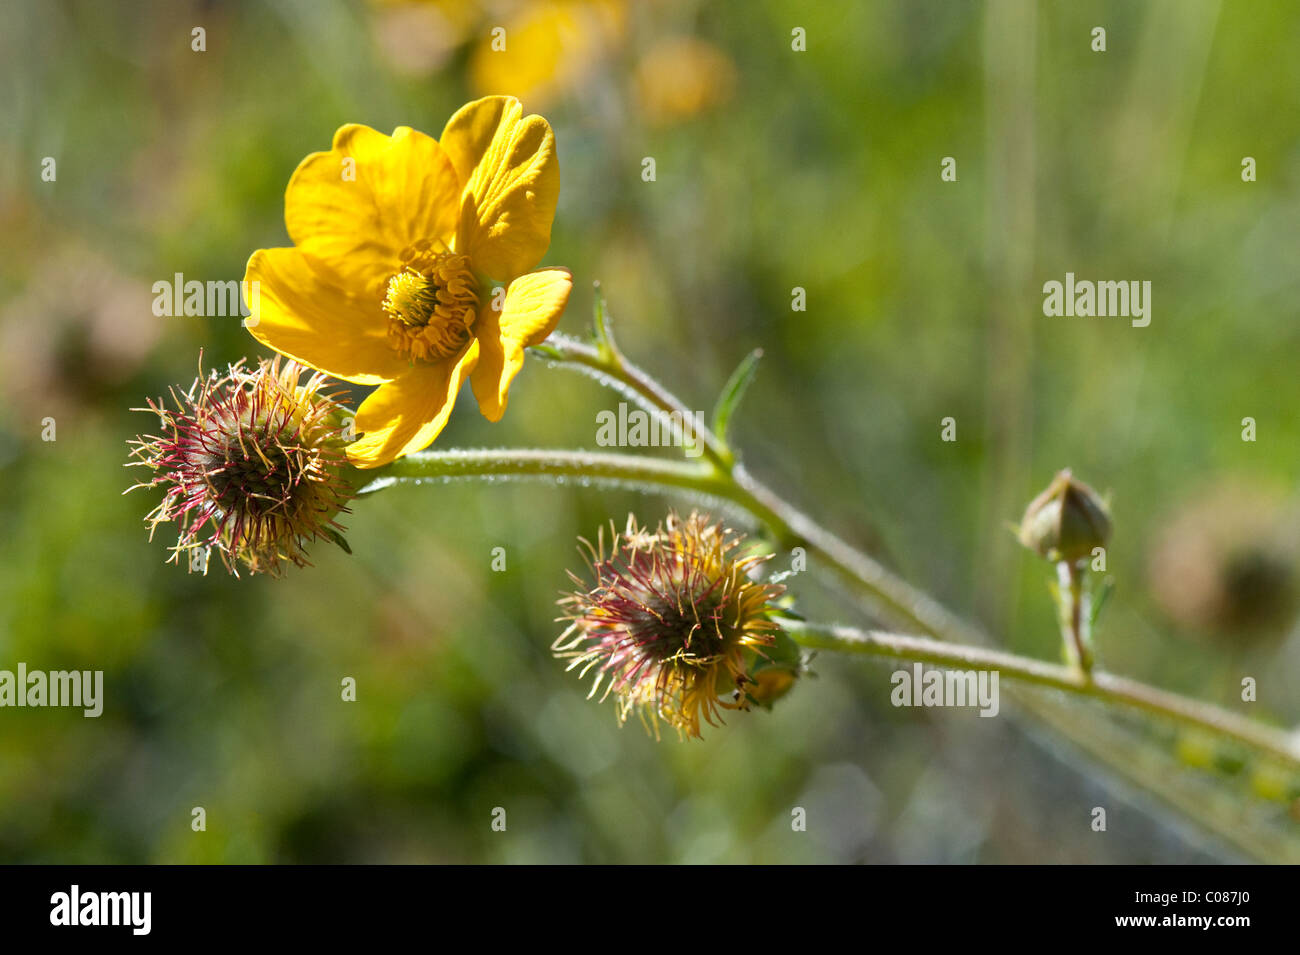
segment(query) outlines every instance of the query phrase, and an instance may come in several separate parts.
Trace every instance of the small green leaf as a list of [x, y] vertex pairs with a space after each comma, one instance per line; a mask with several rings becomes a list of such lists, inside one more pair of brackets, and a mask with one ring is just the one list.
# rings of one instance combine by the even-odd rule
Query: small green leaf
[[325, 534], [329, 538], [348, 554], [351, 555], [352, 553], [351, 549], [343, 535], [333, 528], [325, 528]]
[[726, 443], [728, 426], [735, 410], [755, 376], [763, 353], [761, 349], [756, 349], [741, 361], [726, 383], [713, 412], [713, 432], [721, 442]]
[[603, 357], [610, 357], [617, 352], [612, 330], [612, 323], [609, 315], [606, 301], [599, 282], [594, 282], [593, 317], [593, 342]]
[[1091, 608], [1090, 621], [1090, 627], [1094, 630], [1101, 613], [1115, 589], [1114, 576], [1107, 576], [1101, 581]]
[[776, 619], [789, 619], [799, 621], [805, 621], [806, 617], [794, 610], [792, 605], [783, 605], [779, 604], [769, 609], [769, 615]]

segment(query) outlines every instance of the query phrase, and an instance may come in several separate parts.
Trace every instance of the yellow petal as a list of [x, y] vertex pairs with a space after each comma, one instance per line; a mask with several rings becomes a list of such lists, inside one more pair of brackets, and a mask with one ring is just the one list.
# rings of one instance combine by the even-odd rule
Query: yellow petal
[[294, 244], [336, 273], [349, 288], [381, 296], [383, 283], [401, 267], [400, 252], [415, 240], [427, 238], [451, 242], [460, 209], [461, 180], [437, 141], [408, 127], [398, 127], [390, 137], [363, 125], [349, 124], [336, 131], [331, 151], [309, 154], [296, 169], [286, 191], [286, 226]]
[[358, 410], [355, 424], [358, 432], [365, 432], [363, 437], [347, 447], [349, 462], [358, 467], [373, 468], [389, 463], [398, 457], [421, 450], [434, 440], [445, 426], [454, 405], [458, 391], [478, 361], [479, 349], [475, 340], [456, 359], [436, 364], [417, 364], [401, 377], [379, 388], [363, 401]]
[[464, 186], [455, 250], [470, 256], [476, 269], [496, 281], [506, 282], [535, 267], [546, 252], [559, 191], [559, 169], [553, 133], [547, 121], [538, 115], [523, 117], [520, 102], [512, 97], [491, 96], [469, 103], [450, 118], [440, 140]]
[[275, 351], [336, 377], [359, 384], [376, 384], [393, 379], [410, 367], [386, 340], [387, 318], [378, 304], [351, 294], [326, 278], [327, 272], [314, 264], [297, 248], [274, 248], [255, 251], [247, 263], [243, 289], [252, 314], [244, 320], [250, 334]]
[[550, 268], [523, 275], [509, 285], [499, 314], [489, 304], [482, 307], [474, 328], [481, 347], [479, 363], [473, 374], [472, 387], [482, 414], [492, 421], [498, 421], [505, 411], [511, 382], [523, 365], [525, 348], [540, 343], [555, 329], [571, 291], [572, 279], [568, 269]]

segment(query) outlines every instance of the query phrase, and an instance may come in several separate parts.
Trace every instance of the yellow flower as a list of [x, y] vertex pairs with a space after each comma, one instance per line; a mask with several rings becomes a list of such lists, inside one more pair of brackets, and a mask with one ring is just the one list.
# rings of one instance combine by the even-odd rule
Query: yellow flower
[[[444, 428], [462, 383], [468, 378], [483, 415], [496, 422], [505, 411], [510, 383], [523, 365], [524, 349], [545, 339], [555, 327], [568, 299], [572, 278], [565, 268], [534, 269], [547, 251], [560, 179], [552, 129], [541, 116], [524, 116], [517, 99], [497, 95], [471, 102], [450, 118], [439, 141], [405, 126], [388, 136], [360, 124], [339, 128], [330, 151], [310, 154], [295, 171], [286, 192], [285, 222], [294, 247], [257, 250], [246, 265], [245, 293], [253, 307], [248, 329], [264, 344], [311, 367], [353, 383], [379, 386], [358, 408], [355, 425], [362, 436], [347, 448], [349, 460], [358, 467], [377, 467], [430, 444]], [[504, 296], [490, 288], [492, 281], [505, 285]]]

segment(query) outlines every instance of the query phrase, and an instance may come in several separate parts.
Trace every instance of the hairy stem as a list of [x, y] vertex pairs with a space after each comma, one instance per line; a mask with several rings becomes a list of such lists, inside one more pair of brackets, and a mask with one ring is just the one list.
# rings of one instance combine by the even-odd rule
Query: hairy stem
[[1300, 767], [1300, 757], [1286, 732], [1251, 721], [1221, 708], [1099, 670], [1085, 673], [1076, 667], [1053, 664], [983, 647], [959, 645], [923, 637], [782, 619], [782, 628], [798, 643], [806, 647], [932, 664], [948, 668], [998, 671], [1001, 677], [1021, 683], [1060, 690], [1151, 714], [1222, 737], [1266, 753], [1294, 767]]
[[1090, 630], [1090, 601], [1085, 579], [1086, 565], [1082, 562], [1060, 560], [1057, 564], [1058, 576], [1057, 598], [1061, 629], [1067, 655], [1070, 660], [1086, 679], [1093, 665]]
[[641, 456], [611, 453], [561, 450], [475, 449], [425, 452], [408, 455], [374, 472], [371, 481], [362, 487], [361, 493], [370, 493], [396, 484], [429, 482], [484, 477], [572, 479], [610, 486], [683, 490], [724, 498], [731, 497], [726, 481], [710, 466]]
[[[649, 411], [663, 416], [674, 415], [679, 422], [695, 420], [692, 411], [660, 385], [654, 378], [626, 359], [607, 330], [604, 348], [593, 347], [556, 333], [547, 339], [543, 354], [557, 363], [583, 371], [628, 394]], [[691, 425], [692, 437], [702, 445], [704, 456], [719, 471], [726, 472], [733, 464], [733, 455], [724, 443], [707, 427]]]

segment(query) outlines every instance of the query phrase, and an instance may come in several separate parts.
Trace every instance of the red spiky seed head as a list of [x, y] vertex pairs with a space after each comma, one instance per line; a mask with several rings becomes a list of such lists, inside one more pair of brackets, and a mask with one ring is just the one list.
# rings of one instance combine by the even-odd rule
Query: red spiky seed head
[[[247, 370], [242, 360], [221, 373], [202, 374], [185, 393], [171, 392], [175, 409], [151, 399], [146, 410], [158, 416], [162, 433], [133, 440], [130, 464], [150, 468], [152, 477], [129, 488], [164, 488], [163, 501], [146, 517], [151, 537], [160, 524], [174, 522], [179, 530], [169, 563], [202, 547], [219, 554], [226, 568], [237, 576], [240, 563], [254, 573], [281, 574], [286, 564], [307, 565], [306, 545], [323, 538], [347, 547], [336, 519], [353, 495], [344, 451], [348, 414], [319, 372], [301, 381], [308, 369], [291, 360], [281, 365], [279, 357]], [[206, 553], [203, 561], [186, 560], [188, 569], [207, 569]]]
[[554, 653], [585, 675], [594, 669], [596, 676], [591, 694], [616, 695], [620, 724], [635, 710], [657, 734], [658, 721], [666, 722], [684, 736], [699, 737], [702, 721], [716, 726], [722, 710], [749, 709], [753, 665], [766, 657], [765, 650], [774, 646], [780, 629], [769, 617], [770, 605], [785, 588], [755, 580], [750, 574], [771, 555], [741, 556], [744, 536], [696, 511], [683, 519], [673, 512], [654, 531], [639, 527], [631, 514], [624, 533], [613, 532], [607, 548], [603, 529], [595, 545], [583, 540], [592, 581], [569, 574], [580, 589], [559, 600], [569, 626], [553, 646]]

